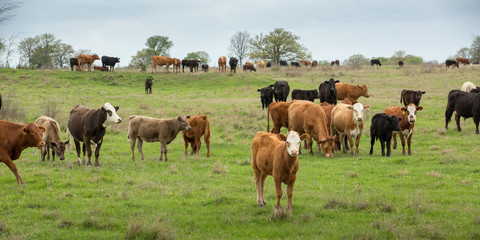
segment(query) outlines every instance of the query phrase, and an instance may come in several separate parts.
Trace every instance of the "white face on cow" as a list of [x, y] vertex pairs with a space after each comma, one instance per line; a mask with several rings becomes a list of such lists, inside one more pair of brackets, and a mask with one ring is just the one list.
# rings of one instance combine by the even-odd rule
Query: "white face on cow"
[[288, 155], [294, 157], [298, 156], [300, 148], [301, 141], [300, 137], [297, 132], [293, 131], [290, 131], [287, 136], [286, 141], [286, 146]]
[[416, 120], [416, 113], [417, 107], [415, 105], [411, 104], [407, 106], [408, 118], [407, 116], [408, 121], [410, 124], [415, 122]]
[[104, 126], [109, 124], [120, 123], [122, 120], [117, 114], [116, 112], [118, 108], [117, 109], [107, 102], [107, 103], [104, 104], [103, 108], [105, 109], [107, 114], [107, 118], [103, 125], [105, 125]]
[[355, 103], [353, 106], [353, 117], [356, 123], [357, 122], [363, 121], [363, 111], [364, 109], [368, 109], [371, 107], [368, 105], [364, 107], [361, 103]]

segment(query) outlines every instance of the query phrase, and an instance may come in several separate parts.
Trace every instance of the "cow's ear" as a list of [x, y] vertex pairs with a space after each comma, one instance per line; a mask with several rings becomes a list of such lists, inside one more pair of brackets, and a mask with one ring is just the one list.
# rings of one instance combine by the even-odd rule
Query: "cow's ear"
[[402, 107], [401, 110], [403, 112], [407, 111], [407, 108], [406, 107]]
[[427, 92], [423, 91], [422, 90], [421, 94], [425, 94]]
[[186, 116], [187, 119], [191, 118], [189, 117], [191, 116]]
[[286, 141], [286, 139], [287, 139], [285, 135], [281, 134], [277, 134], [277, 138], [282, 141]]
[[50, 142], [51, 147], [55, 147], [56, 145], [56, 143], [54, 142]]
[[101, 109], [103, 113], [104, 111], [106, 114], [106, 110], [104, 106], [103, 105]]
[[41, 132], [45, 132], [47, 130], [45, 128], [40, 126], [41, 127], [38, 127]]
[[402, 119], [403, 118], [398, 118], [399, 123]]
[[340, 81], [338, 80], [336, 80], [335, 83], [340, 83]]
[[117, 111], [119, 110], [119, 106], [116, 106], [114, 107], [116, 112]]
[[310, 135], [306, 134], [302, 134], [300, 137], [301, 141], [304, 141], [309, 139], [310, 137]]
[[69, 144], [70, 140], [67, 141], [63, 143], [66, 145]]
[[364, 110], [368, 110], [372, 107], [369, 105], [365, 105], [364, 108]]
[[268, 86], [270, 87], [274, 87], [274, 84], [270, 85]]
[[26, 126], [24, 126], [22, 130], [22, 134], [25, 135], [27, 135], [28, 131]]
[[258, 92], [262, 91], [260, 90], [262, 89], [257, 89]]
[[418, 111], [422, 111], [423, 110], [423, 106], [420, 106], [415, 109]]

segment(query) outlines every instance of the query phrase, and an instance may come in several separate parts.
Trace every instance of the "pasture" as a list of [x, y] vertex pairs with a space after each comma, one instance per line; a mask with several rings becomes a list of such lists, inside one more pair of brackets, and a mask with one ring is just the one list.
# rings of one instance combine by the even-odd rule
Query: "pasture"
[[[444, 130], [444, 116], [448, 91], [459, 88], [466, 80], [480, 85], [480, 66], [462, 66], [458, 69], [447, 69], [443, 66], [420, 65], [401, 68], [394, 66], [352, 68], [347, 67], [289, 68], [260, 69], [255, 73], [220, 74], [213, 68], [207, 73], [165, 74], [163, 68], [158, 75], [120, 69], [110, 72], [39, 71], [0, 69], [0, 91], [3, 101], [0, 119], [5, 119], [6, 111], [17, 113], [20, 122], [28, 123], [49, 111], [62, 127], [62, 141], [65, 137], [69, 111], [78, 104], [98, 109], [106, 102], [119, 107], [118, 115], [124, 120], [119, 125], [108, 127], [100, 154], [100, 168], [77, 166], [74, 145], [64, 161], [40, 162], [40, 150], [27, 148], [15, 163], [26, 186], [18, 186], [13, 174], [4, 164], [0, 164], [0, 236], [5, 239], [314, 239], [396, 238], [401, 239], [480, 239], [480, 136], [476, 135], [472, 118], [462, 125], [462, 132], [457, 132], [453, 117], [448, 130]], [[280, 80], [288, 80], [291, 89], [318, 89], [319, 84], [332, 77], [344, 83], [367, 84], [371, 98], [359, 98], [359, 102], [373, 106], [367, 113], [358, 156], [335, 152], [333, 159], [315, 155], [301, 155], [299, 172], [293, 192], [293, 212], [274, 215], [275, 191], [272, 177], [268, 177], [265, 184], [266, 207], [257, 207], [251, 159], [250, 144], [257, 131], [266, 131], [267, 110], [262, 111], [258, 89]], [[128, 117], [135, 114], [161, 118], [172, 118], [181, 115], [207, 115], [211, 123], [211, 157], [207, 159], [204, 138], [199, 156], [185, 156], [181, 133], [167, 146], [169, 162], [159, 162], [160, 143], [147, 143], [143, 145], [145, 161], [141, 161], [136, 150], [136, 162], [130, 161], [130, 147], [127, 139]], [[390, 105], [400, 106], [400, 92], [404, 89], [427, 91], [420, 101], [424, 111], [418, 112], [412, 143], [412, 156], [401, 156], [401, 143], [390, 158], [381, 157], [380, 144], [376, 141], [373, 155], [369, 155], [370, 143], [369, 130], [372, 116]], [[144, 80], [153, 75], [153, 94], [144, 94]], [[283, 185], [282, 207], [287, 208], [286, 186]]]

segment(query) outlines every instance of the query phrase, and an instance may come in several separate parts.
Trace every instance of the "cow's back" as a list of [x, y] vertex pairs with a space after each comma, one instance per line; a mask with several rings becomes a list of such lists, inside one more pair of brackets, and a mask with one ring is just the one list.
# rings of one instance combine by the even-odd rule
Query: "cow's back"
[[[318, 126], [320, 128], [322, 128], [317, 130], [323, 130], [327, 132], [326, 120], [326, 116], [323, 108], [311, 102], [303, 100], [296, 100], [291, 102], [288, 108], [288, 114], [289, 130], [293, 130], [298, 132], [302, 134], [309, 130]], [[316, 137], [315, 135], [311, 137]]]
[[276, 149], [277, 145], [282, 143], [278, 138], [276, 134], [265, 132], [259, 131], [256, 135], [252, 141], [251, 147], [252, 153], [252, 168], [260, 170], [268, 175], [272, 175], [273, 167], [274, 153], [275, 153], [274, 149]]
[[129, 128], [129, 138], [135, 137], [139, 137], [148, 142], [153, 142], [160, 141], [164, 140], [169, 142], [171, 137], [177, 135], [173, 132], [179, 133], [178, 132], [176, 124], [176, 119], [160, 119], [143, 116], [138, 116], [134, 115], [130, 117]]
[[184, 130], [183, 133], [186, 137], [190, 139], [194, 139], [195, 135], [200, 137], [205, 134], [206, 135], [210, 136], [210, 123], [208, 117], [205, 115], [201, 115], [199, 116], [191, 116], [188, 120], [189, 125], [192, 127], [190, 130]]
[[84, 106], [77, 105], [74, 109], [71, 110], [68, 122], [68, 129], [71, 135], [76, 139], [80, 141], [83, 141], [83, 136], [85, 132], [85, 127], [87, 115], [93, 111], [95, 111], [94, 110]]
[[330, 133], [334, 133], [333, 131], [344, 132], [348, 129], [348, 120], [352, 120], [353, 122], [353, 110], [349, 110], [347, 106], [352, 106], [350, 105], [342, 103], [338, 103], [332, 110], [331, 115], [331, 120], [330, 127], [332, 131], [332, 132]]
[[49, 117], [45, 116], [40, 116], [35, 122], [36, 126], [40, 126], [45, 128], [45, 132], [42, 133], [42, 136], [46, 143], [53, 142], [59, 142], [60, 140], [60, 129], [59, 125], [57, 121]]

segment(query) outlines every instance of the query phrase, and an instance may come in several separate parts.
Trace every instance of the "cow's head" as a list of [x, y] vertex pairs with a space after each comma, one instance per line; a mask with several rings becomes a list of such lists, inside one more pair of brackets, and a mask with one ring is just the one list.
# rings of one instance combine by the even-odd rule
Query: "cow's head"
[[262, 88], [263, 89], [257, 89], [257, 91], [261, 93], [261, 96], [262, 98], [267, 96], [271, 96], [273, 92], [273, 89], [270, 87], [273, 85], [270, 85], [270, 86]]
[[361, 96], [367, 97], [367, 98], [369, 97], [368, 90], [367, 86], [364, 84], [360, 85], [362, 86], [358, 85], [357, 86], [361, 91]]
[[411, 103], [406, 107], [402, 107], [401, 109], [404, 114], [407, 118], [408, 123], [411, 124], [415, 122], [416, 120], [416, 112], [419, 111], [423, 110], [423, 108], [422, 106], [418, 106], [418, 108], [415, 104]]
[[334, 92], [336, 90], [335, 85], [335, 84], [340, 82], [339, 80], [335, 80], [332, 78], [328, 81], [326, 81], [324, 82], [328, 84], [327, 91], [332, 92]]
[[419, 103], [422, 97], [422, 95], [426, 93], [425, 91], [416, 91], [415, 94], [415, 103]]
[[65, 159], [64, 154], [66, 146], [69, 142], [70, 141], [62, 142], [60, 141], [56, 143], [54, 142], [50, 142], [50, 145], [55, 152], [55, 153], [61, 161]]
[[120, 58], [116, 57], [114, 59], [114, 63], [119, 63], [120, 62]]
[[333, 148], [335, 144], [334, 139], [333, 137], [327, 137], [317, 142], [321, 149], [324, 154], [325, 157], [329, 158], [333, 157]]
[[319, 98], [319, 95], [318, 90], [314, 89], [316, 90], [311, 90], [312, 92], [313, 97], [315, 98]]
[[179, 116], [177, 119], [177, 125], [179, 130], [190, 130], [191, 128], [191, 127], [188, 122], [188, 118], [190, 118], [190, 116], [184, 117], [186, 116]]
[[98, 55], [97, 54], [93, 54], [92, 56], [93, 60], [99, 60], [100, 59]]
[[348, 109], [353, 111], [353, 118], [356, 123], [363, 121], [363, 110], [366, 109], [370, 109], [370, 105], [363, 106], [361, 103], [356, 103], [352, 106], [347, 106], [347, 110]]
[[391, 129], [393, 131], [399, 131], [401, 130], [399, 126], [399, 122], [400, 122], [402, 118], [398, 118], [395, 116], [388, 116], [388, 118], [386, 122], [385, 123], [384, 129]]
[[40, 127], [36, 125], [33, 123], [29, 123], [22, 128], [22, 133], [25, 140], [25, 144], [28, 146], [37, 147], [41, 147], [45, 145], [45, 143], [42, 137], [42, 132], [45, 132], [45, 128], [40, 126]]
[[310, 136], [308, 134], [304, 134], [300, 136], [299, 135], [298, 133], [294, 131], [290, 131], [286, 136], [279, 134], [277, 136], [281, 141], [285, 141], [286, 149], [289, 156], [293, 157], [297, 157], [299, 153], [301, 145], [301, 141], [307, 140]]
[[119, 108], [118, 106], [113, 106], [109, 103], [107, 103], [109, 102], [105, 103], [101, 110], [105, 112], [107, 117], [103, 125], [105, 126], [109, 124], [118, 123], [119, 123], [123, 120], [117, 115], [117, 112]]

